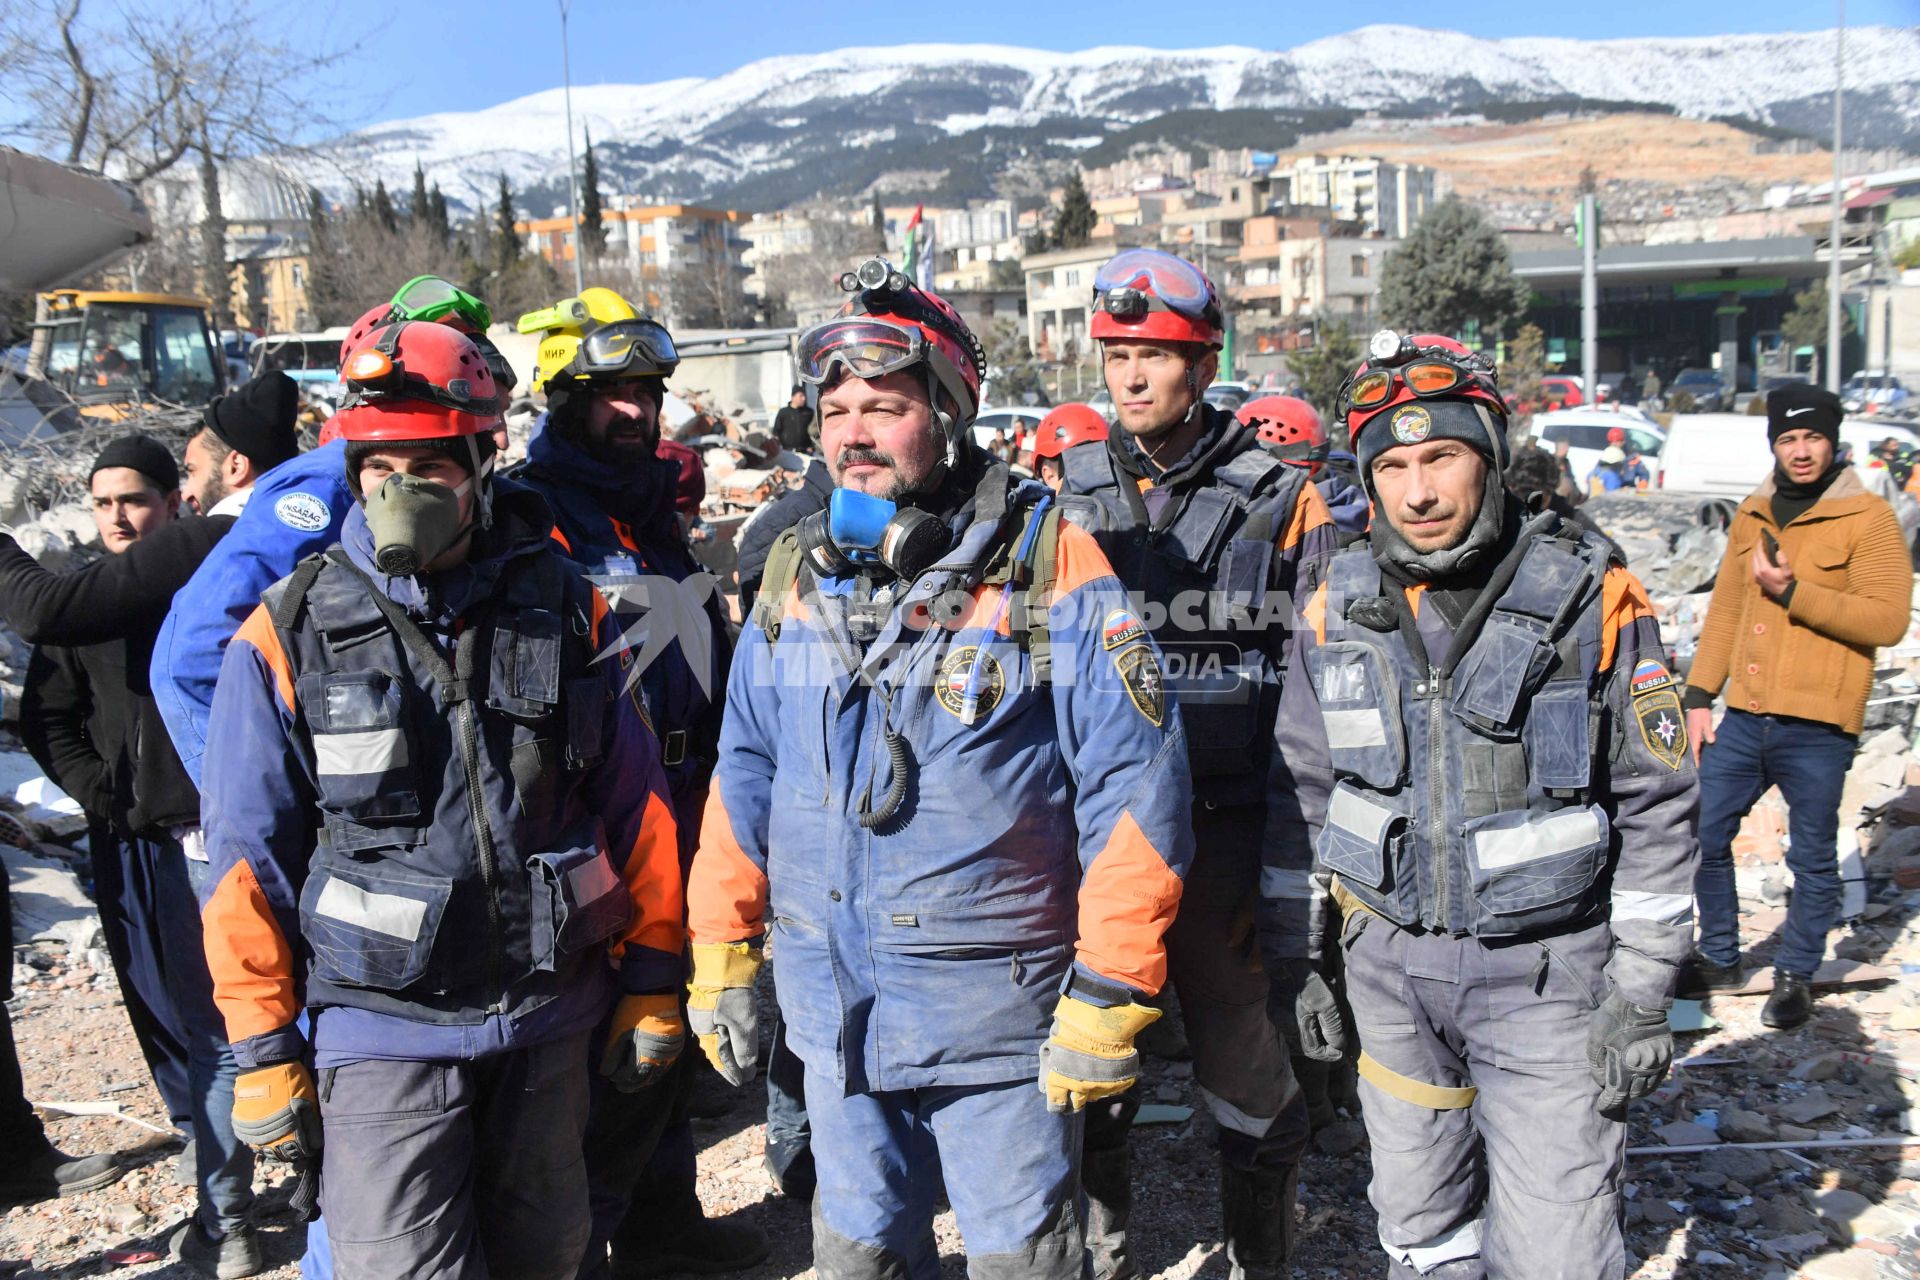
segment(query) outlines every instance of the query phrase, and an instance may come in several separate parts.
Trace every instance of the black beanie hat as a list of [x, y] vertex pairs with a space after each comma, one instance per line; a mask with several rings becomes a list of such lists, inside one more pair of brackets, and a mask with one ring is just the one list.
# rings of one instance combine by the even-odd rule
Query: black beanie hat
[[205, 426], [227, 446], [249, 458], [257, 469], [264, 471], [297, 455], [297, 424], [299, 397], [298, 385], [285, 373], [276, 369], [239, 385], [235, 390], [210, 402], [204, 413]]
[[1839, 427], [1844, 416], [1844, 409], [1838, 396], [1828, 390], [1805, 383], [1794, 382], [1782, 385], [1769, 393], [1766, 400], [1768, 441], [1771, 446], [1782, 433], [1792, 430], [1811, 429], [1827, 437], [1838, 448]]
[[177, 463], [165, 446], [152, 436], [137, 433], [121, 437], [108, 444], [95, 459], [89, 474], [89, 479], [102, 470], [125, 467], [138, 471], [164, 494], [179, 488], [179, 473]]

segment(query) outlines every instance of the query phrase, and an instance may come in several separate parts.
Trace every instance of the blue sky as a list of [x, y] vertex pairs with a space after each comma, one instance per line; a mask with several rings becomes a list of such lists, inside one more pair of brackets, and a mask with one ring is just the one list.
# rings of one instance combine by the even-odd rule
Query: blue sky
[[[574, 0], [570, 22], [574, 83], [642, 83], [689, 75], [711, 76], [768, 56], [826, 51], [851, 45], [920, 42], [992, 42], [1068, 51], [1109, 43], [1185, 48], [1230, 43], [1282, 49], [1374, 22], [1447, 27], [1482, 36], [1642, 37], [1813, 30], [1833, 25], [1832, 0], [1711, 0], [1610, 0], [1606, 3], [1474, 0], [1449, 5], [1393, 0], [1338, 6], [1284, 0], [1215, 0], [1207, 5], [1145, 0], [1036, 4], [1031, 0], [874, 0], [860, 4], [798, 4], [788, 0]], [[444, 110], [478, 109], [562, 82], [556, 0], [337, 0], [325, 8], [325, 29], [334, 39], [344, 32], [364, 32], [361, 53], [338, 77], [347, 92], [335, 114], [349, 126]], [[1848, 26], [1920, 24], [1920, 0], [1849, 0]], [[423, 66], [446, 70], [422, 76]]]

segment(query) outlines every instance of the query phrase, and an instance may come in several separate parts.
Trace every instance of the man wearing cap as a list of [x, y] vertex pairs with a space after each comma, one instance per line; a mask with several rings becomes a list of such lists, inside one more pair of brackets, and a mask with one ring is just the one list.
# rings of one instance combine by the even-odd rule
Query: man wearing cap
[[1262, 927], [1271, 949], [1312, 958], [1340, 954], [1358, 1042], [1363, 1115], [1370, 1139], [1379, 1236], [1396, 1280], [1620, 1277], [1625, 1106], [1663, 1080], [1673, 1052], [1666, 1011], [1690, 934], [1695, 782], [1677, 691], [1644, 590], [1595, 537], [1550, 510], [1534, 515], [1502, 486], [1507, 413], [1490, 365], [1447, 337], [1379, 334], [1341, 394], [1375, 517], [1367, 540], [1338, 553], [1304, 610], [1280, 710]]
[[[1838, 809], [1873, 681], [1875, 648], [1897, 643], [1907, 630], [1913, 578], [1901, 528], [1889, 503], [1871, 493], [1838, 453], [1841, 401], [1829, 391], [1796, 382], [1768, 394], [1767, 429], [1776, 465], [1771, 475], [1738, 508], [1685, 691], [1688, 731], [1700, 768], [1699, 944], [1686, 969], [1684, 990], [1701, 993], [1743, 987], [1732, 844], [1745, 814], [1769, 786], [1778, 785], [1790, 809], [1787, 860], [1795, 885], [1774, 962], [1774, 987], [1761, 1014], [1764, 1025], [1783, 1029], [1803, 1024], [1812, 1012], [1811, 978], [1823, 958], [1842, 892], [1836, 857]], [[1724, 693], [1726, 711], [1716, 728], [1711, 704]]]
[[[28, 672], [21, 704], [21, 737], [51, 778], [79, 802], [89, 817], [89, 842], [102, 927], [138, 1041], [170, 1112], [191, 1143], [180, 1172], [200, 1189], [197, 1211], [174, 1238], [175, 1256], [223, 1276], [253, 1275], [265, 1265], [247, 1218], [251, 1207], [252, 1155], [234, 1138], [229, 1117], [235, 1070], [213, 1002], [191, 872], [182, 841], [197, 832], [199, 797], [166, 736], [145, 680], [152, 643], [167, 606], [136, 580], [124, 599], [101, 598], [101, 571], [45, 576], [16, 563], [25, 555], [9, 543], [0, 556], [0, 612], [38, 641]], [[111, 560], [128, 560], [144, 543], [167, 543], [163, 557], [146, 557], [161, 588], [179, 586], [231, 523], [231, 517], [179, 519], [179, 473], [169, 452], [153, 437], [134, 434], [111, 443], [95, 461], [89, 483], [92, 512]], [[91, 597], [100, 605], [86, 630], [61, 625]], [[90, 635], [72, 646], [48, 641], [50, 630]]]
[[188, 441], [184, 454], [183, 495], [193, 509], [203, 514], [240, 514], [255, 482], [270, 469], [295, 456], [297, 448], [298, 385], [283, 372], [275, 370], [251, 380], [206, 406], [202, 428]]

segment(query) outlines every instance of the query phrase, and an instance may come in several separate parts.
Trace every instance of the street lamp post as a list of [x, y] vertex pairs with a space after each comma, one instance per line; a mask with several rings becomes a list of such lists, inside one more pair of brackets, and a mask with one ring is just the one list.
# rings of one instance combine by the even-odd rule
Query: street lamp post
[[1828, 315], [1825, 380], [1828, 390], [1837, 394], [1841, 384], [1842, 301], [1841, 292], [1842, 168], [1845, 0], [1837, 0], [1837, 13], [1833, 137], [1833, 171], [1830, 214], [1828, 294]]
[[572, 123], [570, 85], [570, 62], [568, 46], [567, 25], [571, 0], [558, 0], [562, 38], [564, 101], [569, 153], [567, 159], [570, 221], [573, 231], [573, 249], [572, 260], [576, 294], [584, 290], [583, 264], [584, 236], [579, 217], [577, 185], [572, 138]]

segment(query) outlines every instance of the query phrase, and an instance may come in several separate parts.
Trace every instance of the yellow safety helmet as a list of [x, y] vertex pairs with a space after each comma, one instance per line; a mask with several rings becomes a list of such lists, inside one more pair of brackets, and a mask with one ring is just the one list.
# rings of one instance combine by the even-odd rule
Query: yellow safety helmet
[[646, 377], [668, 378], [677, 367], [679, 357], [670, 333], [614, 291], [594, 286], [541, 310], [520, 315], [515, 325], [519, 333], [546, 333], [538, 347], [532, 385], [536, 391], [549, 392], [559, 383], [610, 383]]

